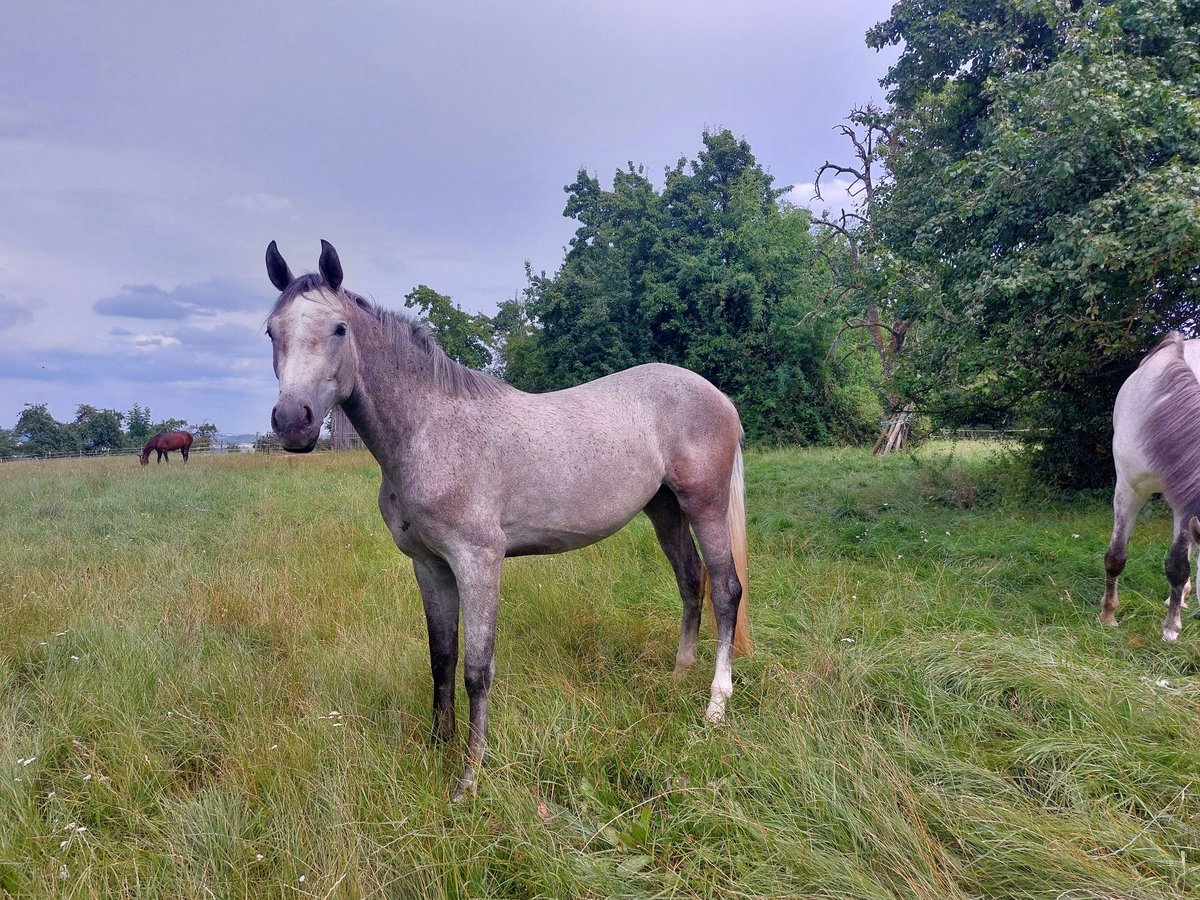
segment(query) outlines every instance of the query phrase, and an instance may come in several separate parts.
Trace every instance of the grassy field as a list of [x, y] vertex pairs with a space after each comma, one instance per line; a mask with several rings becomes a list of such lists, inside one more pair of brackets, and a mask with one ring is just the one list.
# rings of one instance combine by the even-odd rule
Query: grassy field
[[[1107, 496], [1057, 500], [1026, 490], [990, 448], [933, 446], [914, 455], [874, 461], [863, 451], [751, 452], [746, 460], [756, 658], [737, 662], [728, 724], [714, 729], [702, 723], [713, 656], [708, 629], [697, 670], [678, 682], [671, 675], [680, 608], [672, 577], [644, 519], [597, 547], [558, 557], [509, 561], [503, 586], [489, 760], [477, 795], [452, 808], [446, 800], [464, 748], [428, 748], [430, 686], [423, 619], [409, 564], [393, 547], [376, 509], [377, 469], [367, 455], [205, 457], [142, 469], [133, 459], [0, 464], [0, 893], [17, 896], [114, 897], [625, 897], [1163, 897], [1200, 895], [1200, 680], [1196, 679], [1200, 624], [1187, 619], [1178, 646], [1160, 644], [1169, 520], [1163, 505], [1148, 507], [1132, 539], [1119, 630], [1095, 623], [1110, 516]], [[465, 733], [465, 693], [459, 689], [460, 736]]]

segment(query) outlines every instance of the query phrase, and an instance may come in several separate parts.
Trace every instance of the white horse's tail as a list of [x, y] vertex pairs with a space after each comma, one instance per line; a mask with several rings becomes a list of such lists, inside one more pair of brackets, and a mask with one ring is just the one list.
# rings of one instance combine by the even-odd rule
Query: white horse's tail
[[753, 656], [753, 647], [748, 615], [749, 587], [748, 576], [748, 548], [746, 524], [743, 460], [742, 450], [740, 444], [736, 451], [730, 482], [730, 495], [727, 513], [727, 522], [734, 565], [742, 588], [737, 614], [733, 648], [736, 655], [749, 657]]

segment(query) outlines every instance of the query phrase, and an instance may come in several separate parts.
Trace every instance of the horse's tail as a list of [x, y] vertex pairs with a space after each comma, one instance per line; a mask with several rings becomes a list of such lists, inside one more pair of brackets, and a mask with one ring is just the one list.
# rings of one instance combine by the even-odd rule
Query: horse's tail
[[748, 548], [746, 524], [743, 460], [741, 444], [737, 448], [730, 479], [730, 494], [727, 512], [727, 523], [735, 569], [741, 585], [742, 591], [737, 613], [733, 648], [736, 655], [749, 657], [753, 655], [752, 639], [748, 617], [749, 586], [748, 577]]

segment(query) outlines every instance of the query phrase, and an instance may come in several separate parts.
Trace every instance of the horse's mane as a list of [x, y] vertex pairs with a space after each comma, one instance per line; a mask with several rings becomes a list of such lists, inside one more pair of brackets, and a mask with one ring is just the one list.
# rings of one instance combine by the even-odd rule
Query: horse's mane
[[297, 297], [312, 292], [328, 299], [336, 298], [347, 311], [355, 309], [369, 316], [379, 326], [384, 342], [392, 346], [415, 349], [417, 357], [427, 363], [436, 386], [451, 396], [477, 398], [496, 396], [509, 387], [506, 383], [486, 373], [471, 369], [448, 356], [438, 342], [433, 330], [404, 313], [384, 308], [362, 296], [341, 288], [333, 290], [318, 273], [308, 273], [295, 279], [281, 294], [272, 310], [272, 314], [286, 307]]
[[1200, 382], [1184, 358], [1184, 336], [1173, 332], [1146, 355], [1139, 368], [1151, 358], [1169, 350], [1162, 362], [1162, 369], [1154, 381], [1152, 405], [1146, 416], [1145, 446], [1151, 463], [1160, 476], [1166, 496], [1174, 509], [1200, 513], [1200, 389]]

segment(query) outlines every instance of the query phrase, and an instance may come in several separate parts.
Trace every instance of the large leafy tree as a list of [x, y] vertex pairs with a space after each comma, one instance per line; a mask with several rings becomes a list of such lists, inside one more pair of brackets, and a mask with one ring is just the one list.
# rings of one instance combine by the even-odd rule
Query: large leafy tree
[[41, 455], [69, 452], [78, 449], [77, 443], [66, 424], [57, 422], [50, 413], [46, 404], [32, 404], [26, 403], [15, 424], [13, 434], [20, 446], [22, 454]]
[[151, 413], [149, 407], [144, 407], [134, 402], [126, 416], [128, 442], [132, 446], [141, 446], [153, 434], [152, 427]]
[[443, 349], [450, 357], [463, 364], [481, 370], [491, 363], [491, 353], [489, 346], [491, 327], [487, 316], [466, 313], [453, 303], [450, 297], [421, 284], [405, 295], [405, 307], [419, 309], [422, 314], [422, 320], [434, 330]]
[[579, 223], [563, 264], [555, 276], [532, 276], [523, 303], [514, 300], [506, 316], [535, 323], [531, 334], [543, 365], [535, 370], [543, 388], [566, 387], [636, 363], [659, 361], [685, 366], [709, 378], [737, 402], [749, 436], [762, 440], [815, 442], [862, 436], [870, 428], [869, 391], [862, 390], [863, 374], [828, 357], [834, 320], [811, 313], [830, 275], [810, 232], [811, 218], [806, 210], [782, 208], [772, 178], [760, 167], [747, 143], [726, 131], [704, 134], [703, 148], [694, 161], [683, 159], [666, 171], [662, 191], [634, 164], [616, 173], [610, 191], [584, 170], [570, 186], [565, 213]]
[[1045, 476], [1073, 485], [1098, 484], [1111, 476], [1106, 450], [1112, 400], [1121, 380], [1167, 328], [1194, 329], [1200, 274], [1200, 3], [1162, 0], [990, 0], [900, 0], [891, 17], [867, 36], [877, 46], [904, 41], [904, 50], [889, 75], [897, 148], [888, 158], [896, 181], [879, 219], [889, 244], [935, 270], [942, 290], [939, 304], [924, 311], [922, 348], [928, 353], [916, 392], [960, 416], [1008, 410], [1029, 424], [1034, 461]]
[[87, 404], [81, 404], [77, 409], [75, 421], [70, 427], [81, 451], [90, 453], [117, 450], [125, 446], [126, 436], [122, 428], [124, 417], [122, 413], [109, 409], [99, 409]]

